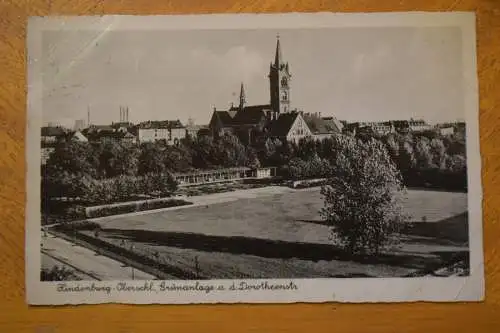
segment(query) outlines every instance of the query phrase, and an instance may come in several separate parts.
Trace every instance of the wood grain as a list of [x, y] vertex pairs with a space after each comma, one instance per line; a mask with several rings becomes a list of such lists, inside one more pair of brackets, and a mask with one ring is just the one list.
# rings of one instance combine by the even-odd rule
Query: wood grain
[[[0, 244], [0, 332], [32, 332], [41, 333], [64, 332], [225, 332], [242, 331], [265, 332], [332, 332], [498, 332], [500, 325], [500, 257], [498, 253], [500, 230], [500, 129], [500, 121], [500, 0], [381, 0], [377, 1], [359, 0], [251, 0], [241, 1], [219, 0], [173, 0], [167, 1], [125, 0], [5, 0], [0, 3]], [[341, 11], [345, 12], [366, 11], [404, 11], [409, 10], [441, 11], [446, 10], [477, 11], [478, 67], [480, 86], [480, 117], [484, 196], [484, 240], [487, 283], [486, 302], [471, 304], [377, 304], [355, 305], [348, 304], [288, 305], [143, 306], [107, 305], [52, 308], [48, 307], [30, 308], [25, 304], [24, 285], [24, 211], [25, 193], [24, 186], [25, 164], [24, 159], [25, 103], [25, 43], [26, 17], [36, 15], [168, 14], [239, 12]]]

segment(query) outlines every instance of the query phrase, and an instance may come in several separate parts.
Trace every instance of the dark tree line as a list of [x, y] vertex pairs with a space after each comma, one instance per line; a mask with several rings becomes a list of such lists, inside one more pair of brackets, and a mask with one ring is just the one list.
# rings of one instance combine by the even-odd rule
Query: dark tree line
[[[441, 136], [433, 131], [416, 134], [391, 134], [384, 136], [369, 135], [365, 134], [352, 138], [366, 144], [373, 139], [382, 143], [403, 177], [403, 182], [406, 186], [415, 187], [427, 187], [451, 190], [466, 190], [467, 186], [466, 146], [464, 136], [459, 134], [451, 136]], [[340, 150], [336, 142], [337, 138], [344, 136], [339, 134], [322, 140], [303, 139], [297, 143], [283, 143], [278, 140], [269, 139], [258, 146], [258, 156], [262, 165], [278, 167], [279, 173], [284, 177], [296, 179], [319, 178], [332, 176], [329, 166], [335, 165]]]
[[401, 172], [406, 186], [417, 187], [428, 187], [445, 189], [450, 190], [467, 190], [467, 171], [465, 138], [459, 135], [441, 137], [431, 133], [424, 133], [422, 134], [409, 134], [403, 135], [393, 134], [380, 138], [388, 150], [390, 155]]
[[45, 174], [51, 174], [65, 172], [75, 175], [83, 175], [98, 179], [107, 179], [123, 175], [130, 176], [141, 176], [149, 174], [184, 172], [196, 169], [209, 169], [213, 168], [247, 166], [253, 167], [260, 166], [255, 150], [242, 144], [235, 135], [227, 135], [217, 140], [207, 137], [202, 137], [195, 139], [186, 139], [178, 145], [170, 145], [160, 142], [149, 142], [138, 145], [116, 143], [98, 144], [93, 144], [77, 142], [62, 142], [56, 146], [45, 167]]
[[209, 137], [201, 137], [197, 139], [186, 139], [178, 145], [168, 145], [164, 142], [146, 143], [139, 145], [115, 143], [100, 144], [76, 142], [61, 142], [55, 148], [46, 165], [42, 167], [42, 190], [46, 205], [53, 198], [61, 197], [78, 198], [89, 203], [104, 203], [120, 201], [131, 199], [138, 194], [157, 195], [166, 195], [174, 191], [177, 186], [173, 174], [179, 172], [186, 172], [190, 170], [245, 166], [256, 167], [260, 166], [255, 150], [240, 143], [237, 137], [228, 135], [216, 140]]
[[[174, 146], [159, 142], [137, 145], [113, 143], [103, 144], [94, 144], [75, 142], [60, 143], [56, 147], [43, 170], [45, 188], [43, 193], [48, 197], [56, 196], [62, 193], [68, 196], [87, 196], [89, 201], [104, 197], [127, 196], [130, 192], [147, 191], [152, 192], [173, 191], [176, 187], [171, 174], [191, 170], [246, 166], [250, 167], [269, 166], [277, 167], [279, 175], [287, 179], [327, 178], [332, 176], [341, 148], [338, 144], [339, 135], [321, 140], [304, 139], [296, 143], [282, 141], [278, 139], [268, 139], [252, 146], [247, 146], [241, 143], [237, 136], [227, 135], [216, 139], [209, 137], [189, 138]], [[360, 136], [352, 139], [367, 143], [371, 138], [381, 142], [401, 173], [404, 185], [412, 187], [431, 187], [452, 190], [465, 190], [467, 186], [467, 174], [465, 148], [465, 139], [459, 135], [451, 136], [440, 136], [433, 132], [418, 134], [392, 134], [380, 137]], [[126, 184], [131, 183], [136, 184], [131, 187]]]

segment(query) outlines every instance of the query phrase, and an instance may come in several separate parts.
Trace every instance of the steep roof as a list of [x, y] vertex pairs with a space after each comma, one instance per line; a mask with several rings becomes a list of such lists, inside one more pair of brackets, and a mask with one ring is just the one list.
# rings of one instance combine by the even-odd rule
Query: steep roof
[[283, 60], [281, 48], [279, 37], [278, 35], [277, 38], [276, 48], [275, 55], [275, 60], [274, 64], [277, 68], [278, 67], [282, 64], [283, 64]]
[[66, 132], [62, 127], [56, 127], [48, 126], [46, 127], [42, 127], [41, 130], [41, 136], [57, 136], [55, 137], [63, 136], [67, 133]]
[[116, 122], [111, 125], [111, 127], [116, 128], [123, 127], [127, 128], [135, 126], [130, 122]]
[[175, 121], [169, 120], [165, 120], [163, 121], [149, 121], [140, 123], [138, 126], [139, 129], [164, 129], [181, 128], [185, 128], [182, 123], [178, 120], [173, 120]]
[[422, 126], [427, 125], [425, 121], [423, 120], [410, 120], [409, 123], [410, 126]]
[[343, 127], [341, 123], [337, 119], [333, 117], [322, 118], [316, 115], [304, 114], [303, 118], [313, 134], [323, 134], [336, 133], [341, 132]]
[[233, 119], [229, 113], [228, 111], [214, 111], [214, 112], [213, 116], [215, 121], [217, 121], [220, 126], [223, 127], [227, 127], [232, 125], [233, 123]]
[[334, 117], [324, 117], [326, 118], [322, 118], [325, 122], [326, 126], [333, 131], [335, 131], [342, 132], [343, 128], [343, 125], [341, 121]]
[[243, 125], [244, 124], [259, 124], [266, 115], [265, 111], [270, 111], [271, 109], [270, 105], [253, 105], [251, 106], [247, 106], [243, 108], [243, 110], [238, 111], [234, 117], [233, 122], [235, 124]]
[[97, 133], [93, 133], [89, 135], [89, 138], [95, 140], [105, 137], [110, 138], [122, 139], [128, 137], [134, 137], [133, 133], [128, 132], [114, 131], [101, 131]]
[[292, 126], [299, 115], [298, 113], [284, 113], [279, 116], [277, 120], [274, 120], [271, 124], [271, 135], [275, 137], [285, 137], [290, 131]]

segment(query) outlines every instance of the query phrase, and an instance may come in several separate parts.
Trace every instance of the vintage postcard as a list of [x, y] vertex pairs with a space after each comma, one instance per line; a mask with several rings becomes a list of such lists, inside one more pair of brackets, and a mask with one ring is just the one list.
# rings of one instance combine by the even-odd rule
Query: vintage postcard
[[413, 13], [365, 14], [272, 14], [163, 16], [39, 17], [28, 20], [28, 51], [26, 263], [27, 303], [35, 305], [52, 305], [119, 302], [133, 304], [455, 301], [479, 301], [484, 299], [481, 166], [479, 144], [475, 25], [474, 13]]

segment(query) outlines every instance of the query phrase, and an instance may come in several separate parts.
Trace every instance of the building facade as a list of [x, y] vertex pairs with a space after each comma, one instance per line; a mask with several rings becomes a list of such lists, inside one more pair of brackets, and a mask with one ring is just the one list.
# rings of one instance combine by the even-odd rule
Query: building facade
[[143, 142], [153, 142], [160, 141], [164, 140], [169, 145], [179, 144], [181, 140], [186, 137], [186, 127], [178, 120], [174, 121], [165, 121], [150, 121], [138, 124], [138, 141], [142, 143]]

